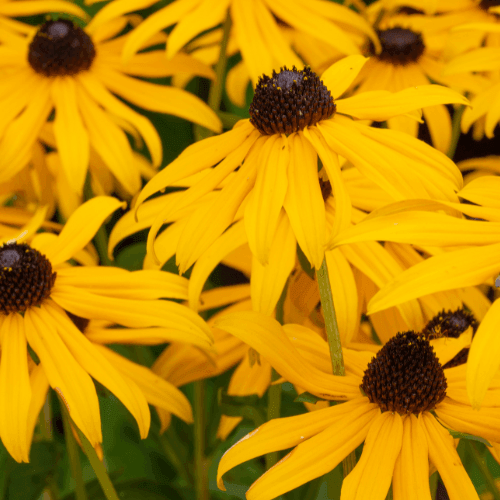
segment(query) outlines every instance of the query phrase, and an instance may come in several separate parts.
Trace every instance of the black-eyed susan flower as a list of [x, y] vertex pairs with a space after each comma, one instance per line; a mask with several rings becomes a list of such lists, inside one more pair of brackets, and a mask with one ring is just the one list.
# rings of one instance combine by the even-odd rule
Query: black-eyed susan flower
[[[371, 353], [358, 353], [356, 372], [343, 377], [326, 376], [337, 386], [337, 400], [341, 393], [345, 403], [303, 415], [274, 420], [265, 424], [249, 434], [227, 451], [219, 463], [218, 484], [223, 489], [222, 476], [226, 471], [247, 460], [272, 451], [294, 449], [252, 485], [245, 496], [250, 500], [271, 499], [330, 471], [364, 441], [364, 446], [360, 461], [344, 480], [341, 495], [342, 500], [361, 498], [385, 499], [392, 481], [394, 499], [429, 498], [429, 461], [439, 472], [451, 499], [479, 497], [456, 452], [452, 436], [447, 429], [476, 435], [495, 442], [499, 435], [500, 412], [495, 405], [498, 389], [488, 391], [488, 403], [478, 413], [464, 401], [465, 379], [465, 365], [443, 369], [443, 365], [463, 347], [461, 339], [449, 339], [433, 347], [423, 335], [411, 331], [398, 334], [379, 350], [374, 358]], [[284, 333], [268, 318], [239, 313], [221, 319], [215, 325], [245, 339], [281, 373], [296, 380], [307, 377], [310, 387], [314, 378], [318, 385], [316, 392], [325, 394], [325, 380], [321, 380], [311, 365], [303, 360], [299, 361]], [[330, 396], [336, 390], [331, 386]]]
[[454, 101], [467, 102], [464, 98], [451, 90], [438, 86], [423, 86], [393, 94], [386, 91], [369, 92], [345, 99], [333, 99], [348, 88], [366, 61], [362, 56], [349, 56], [335, 64], [319, 79], [308, 67], [301, 71], [294, 68], [260, 78], [250, 109], [251, 120], [240, 120], [232, 130], [220, 136], [201, 141], [189, 147], [171, 164], [151, 180], [139, 195], [135, 209], [152, 194], [194, 174], [203, 172], [201, 179], [181, 195], [177, 206], [168, 205], [159, 211], [149, 235], [149, 251], [153, 250], [152, 243], [164, 221], [169, 219], [173, 213], [191, 206], [227, 180], [225, 186], [214, 195], [213, 202], [196, 210], [184, 226], [177, 249], [177, 261], [182, 272], [189, 268], [203, 253], [235, 220], [238, 213], [243, 213], [244, 225], [251, 251], [263, 266], [268, 262], [279, 223], [285, 212], [295, 238], [313, 266], [320, 268], [327, 240], [325, 207], [318, 176], [318, 155], [334, 192], [336, 215], [332, 234], [350, 223], [350, 201], [340, 176], [339, 154], [347, 159], [376, 184], [380, 186], [394, 199], [418, 197], [456, 200], [455, 190], [459, 189], [462, 179], [456, 166], [442, 154], [424, 143], [398, 131], [371, 128], [351, 118], [383, 120], [395, 115], [410, 113], [423, 105]]
[[73, 3], [60, 0], [3, 0], [0, 5], [0, 40], [8, 39], [9, 33], [15, 33], [27, 35], [32, 34], [34, 27], [11, 18], [18, 17], [22, 17], [53, 12], [64, 13], [73, 15], [86, 20], [88, 16], [81, 8]]
[[[167, 45], [167, 57], [170, 58], [195, 37], [201, 33], [220, 24], [229, 12], [232, 23], [232, 29], [248, 73], [255, 85], [262, 73], [269, 74], [284, 64], [290, 65], [301, 65], [301, 60], [292, 49], [290, 41], [281, 31], [278, 24], [278, 19], [300, 32], [304, 32], [321, 40], [327, 46], [337, 49], [344, 55], [361, 53], [359, 49], [346, 30], [365, 34], [373, 38], [373, 31], [361, 16], [344, 6], [321, 0], [293, 0], [288, 2], [263, 0], [201, 0], [195, 1], [177, 0], [150, 16], [134, 30], [124, 47], [124, 58], [129, 58], [140, 49], [142, 45], [164, 28], [175, 25], [168, 38]], [[156, 4], [158, 0], [136, 0], [134, 1], [113, 1], [103, 8], [94, 18], [91, 24], [96, 25], [120, 15]]]
[[[159, 166], [162, 156], [161, 143], [157, 132], [148, 119], [133, 110], [116, 96], [146, 109], [179, 116], [219, 132], [222, 125], [214, 112], [198, 98], [180, 89], [151, 83], [134, 77], [156, 77], [172, 75], [179, 71], [200, 72], [201, 64], [182, 55], [168, 63], [159, 50], [137, 55], [126, 64], [121, 63], [121, 49], [129, 34], [118, 36], [129, 21], [125, 18], [119, 18], [94, 30], [89, 27], [83, 29], [67, 20], [50, 20], [39, 27], [32, 37], [11, 36], [0, 48], [0, 66], [3, 72], [1, 101], [4, 111], [0, 126], [0, 181], [6, 181], [29, 161], [32, 147], [53, 109], [55, 113], [53, 128], [57, 149], [61, 158], [61, 164], [72, 190], [82, 192], [88, 166], [91, 146], [128, 193], [135, 194], [141, 187], [140, 171], [134, 163], [132, 150], [126, 132], [130, 131], [143, 137], [151, 155], [153, 166]], [[208, 76], [213, 71], [206, 67], [201, 72]]]
[[[129, 272], [123, 269], [92, 266], [75, 267], [68, 264], [69, 259], [81, 260], [83, 249], [106, 218], [123, 204], [111, 197], [96, 197], [83, 205], [73, 214], [59, 234], [43, 233], [37, 235], [28, 243], [20, 242], [22, 238], [4, 243], [0, 250], [0, 324], [2, 355], [0, 366], [0, 436], [8, 451], [18, 461], [29, 461], [28, 423], [30, 419], [31, 389], [28, 370], [28, 344], [37, 356], [50, 384], [66, 404], [73, 420], [94, 446], [102, 441], [98, 399], [91, 377], [99, 381], [118, 397], [137, 420], [141, 436], [145, 437], [148, 433], [150, 418], [146, 397], [136, 384], [120, 375], [120, 370], [109, 357], [87, 339], [76, 325], [80, 322], [87, 323], [89, 319], [105, 321], [125, 327], [116, 332], [117, 337], [140, 335], [128, 332], [127, 327], [136, 328], [161, 327], [160, 337], [196, 344], [201, 348], [210, 349], [210, 329], [195, 313], [180, 304], [157, 299], [161, 297], [185, 298], [188, 284], [178, 276], [160, 272]], [[178, 393], [177, 403], [187, 411], [181, 397]]]

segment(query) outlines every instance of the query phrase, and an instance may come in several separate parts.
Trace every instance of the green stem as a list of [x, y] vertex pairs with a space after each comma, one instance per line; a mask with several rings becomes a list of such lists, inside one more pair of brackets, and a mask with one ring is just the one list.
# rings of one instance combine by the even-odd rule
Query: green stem
[[71, 472], [75, 482], [75, 496], [76, 500], [87, 500], [87, 496], [83, 479], [78, 445], [71, 429], [71, 420], [64, 404], [61, 404], [65, 441], [69, 459]]
[[43, 406], [41, 411], [39, 415], [39, 427], [40, 431], [41, 439], [45, 441], [52, 441], [53, 437], [52, 424], [52, 414], [50, 402], [49, 393], [46, 398]]
[[437, 489], [439, 478], [439, 476], [438, 472], [434, 472], [429, 478], [430, 490], [432, 500], [436, 500]]
[[195, 471], [195, 479], [197, 496], [197, 500], [209, 500], [208, 480], [204, 453], [205, 443], [205, 416], [204, 412], [205, 402], [205, 381], [201, 380], [194, 383], [194, 439], [195, 455], [194, 459]]
[[[215, 67], [215, 81], [211, 83], [208, 99], [208, 106], [217, 113], [219, 112], [221, 102], [227, 63], [227, 48], [231, 26], [231, 21], [230, 12], [228, 8], [227, 13], [222, 29], [222, 38], [220, 48], [219, 58]], [[196, 140], [201, 140], [215, 134], [213, 132], [200, 126], [195, 126], [194, 131]]]
[[[337, 376], [345, 376], [345, 372], [342, 348], [336, 315], [326, 259], [326, 255], [319, 270], [317, 270], [317, 278], [327, 337], [330, 353], [333, 374]], [[343, 467], [344, 478], [352, 471], [356, 464], [356, 459], [354, 450], [342, 461]]]
[[[281, 384], [276, 384], [274, 385], [270, 385], [268, 392], [268, 398], [267, 419], [268, 421], [280, 417], [281, 409], [281, 393], [282, 391]], [[278, 462], [279, 458], [279, 452], [271, 452], [266, 455], [266, 469], [268, 470]], [[272, 373], [271, 380], [274, 381], [280, 378], [280, 375], [273, 368]]]
[[451, 143], [447, 155], [451, 159], [453, 159], [457, 148], [458, 143], [461, 133], [461, 120], [463, 113], [465, 109], [465, 105], [461, 105], [454, 109], [452, 124], [452, 132]]
[[482, 455], [476, 444], [466, 439], [466, 443], [469, 454], [480, 471], [484, 479], [484, 483], [488, 490], [492, 495], [494, 500], [500, 500], [500, 491], [496, 484], [495, 480], [489, 469], [485, 459]]
[[[73, 422], [74, 427], [77, 433], [85, 453], [93, 469], [100, 484], [104, 494], [107, 500], [119, 500], [118, 495], [109, 477], [104, 464], [99, 458], [93, 447], [87, 438]], [[69, 419], [69, 414], [65, 405], [62, 401], [61, 403], [61, 407], [63, 414], [66, 413]]]
[[319, 270], [317, 270], [317, 278], [326, 331], [329, 346], [333, 372], [334, 375], [345, 376], [345, 371], [341, 343], [337, 320], [333, 301], [333, 297], [329, 278], [326, 257], [325, 257]]

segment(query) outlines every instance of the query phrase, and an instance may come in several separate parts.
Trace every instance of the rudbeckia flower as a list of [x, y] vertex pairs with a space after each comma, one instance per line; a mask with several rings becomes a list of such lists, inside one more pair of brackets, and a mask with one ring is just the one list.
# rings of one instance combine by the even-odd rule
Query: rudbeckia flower
[[[255, 85], [263, 72], [267, 74], [283, 65], [301, 65], [301, 60], [292, 49], [290, 42], [281, 32], [276, 18], [286, 23], [295, 30], [309, 34], [319, 39], [327, 46], [337, 49], [344, 55], [360, 53], [359, 47], [355, 44], [346, 30], [363, 33], [370, 37], [375, 37], [373, 31], [360, 15], [344, 6], [321, 0], [249, 0], [176, 0], [150, 16], [134, 30], [124, 46], [123, 51], [125, 61], [139, 50], [141, 46], [162, 29], [175, 25], [168, 38], [167, 45], [167, 58], [171, 58], [192, 39], [201, 33], [222, 23], [229, 10], [234, 36], [251, 80]], [[96, 26], [117, 16], [156, 4], [159, 0], [132, 0], [127, 2], [114, 1], [105, 6], [92, 20], [91, 25]]]
[[392, 481], [394, 499], [399, 500], [410, 498], [429, 498], [429, 460], [438, 471], [452, 500], [479, 497], [456, 452], [453, 438], [448, 429], [475, 435], [496, 443], [500, 435], [500, 411], [495, 405], [499, 395], [498, 389], [488, 391], [487, 404], [479, 411], [474, 410], [465, 402], [465, 365], [448, 368], [442, 368], [465, 344], [470, 342], [470, 328], [467, 335], [431, 345], [424, 335], [410, 331], [398, 334], [379, 350], [375, 357], [368, 352], [350, 353], [354, 361], [357, 357], [357, 371], [342, 377], [326, 375], [321, 379], [317, 369], [299, 357], [279, 326], [270, 319], [250, 313], [237, 313], [220, 319], [215, 325], [246, 340], [288, 380], [307, 379], [309, 387], [317, 383], [317, 392], [345, 402], [341, 404], [302, 415], [270, 421], [249, 434], [228, 450], [219, 462], [218, 485], [224, 490], [222, 475], [240, 463], [269, 452], [294, 448], [285, 457], [256, 481], [245, 494], [248, 500], [270, 500], [330, 471], [363, 442], [364, 446], [360, 460], [343, 482], [341, 500], [360, 498], [385, 499]]
[[455, 191], [461, 187], [462, 178], [456, 166], [446, 157], [426, 144], [398, 131], [371, 128], [351, 118], [385, 120], [391, 116], [413, 112], [421, 106], [446, 102], [467, 102], [464, 98], [451, 90], [438, 86], [422, 86], [393, 94], [386, 91], [370, 92], [344, 99], [333, 99], [348, 88], [366, 61], [362, 56], [350, 56], [333, 65], [320, 79], [308, 68], [301, 71], [294, 68], [260, 78], [250, 109], [251, 120], [240, 120], [231, 131], [199, 142], [189, 147], [172, 163], [149, 182], [137, 198], [136, 209], [152, 194], [194, 174], [205, 171], [201, 180], [183, 193], [178, 204], [160, 210], [149, 234], [149, 251], [153, 250], [152, 243], [164, 221], [175, 211], [191, 206], [227, 179], [227, 183], [214, 197], [213, 203], [194, 212], [184, 227], [177, 251], [177, 261], [182, 273], [192, 265], [215, 240], [232, 224], [239, 209], [243, 210], [245, 228], [251, 250], [262, 266], [268, 262], [282, 212], [286, 212], [295, 238], [313, 266], [319, 269], [327, 242], [325, 209], [318, 176], [318, 155], [321, 160], [334, 194], [336, 215], [332, 234], [350, 223], [350, 202], [340, 175], [339, 155], [347, 159], [365, 175], [395, 199], [421, 197], [457, 201]]
[[[174, 274], [147, 271], [131, 272], [116, 268], [91, 266], [74, 267], [67, 264], [70, 259], [81, 259], [83, 249], [106, 218], [123, 204], [111, 197], [96, 197], [83, 205], [73, 214], [58, 236], [50, 233], [37, 234], [28, 244], [20, 241], [7, 241], [0, 248], [0, 332], [2, 355], [0, 363], [0, 436], [9, 453], [18, 461], [29, 461], [28, 423], [30, 416], [31, 389], [28, 368], [28, 344], [37, 356], [51, 386], [61, 396], [74, 422], [94, 446], [102, 441], [98, 399], [91, 376], [103, 384], [127, 407], [137, 421], [142, 438], [147, 436], [150, 422], [150, 416], [146, 398], [137, 385], [120, 375], [120, 369], [85, 337], [73, 322], [73, 318], [86, 322], [90, 319], [105, 321], [125, 327], [117, 332], [118, 337], [126, 336], [127, 328], [162, 327], [164, 339], [193, 343], [203, 349], [210, 349], [211, 342], [209, 329], [202, 319], [189, 309], [177, 303], [157, 299], [161, 297], [186, 298], [187, 281]], [[177, 403], [182, 406], [182, 397], [177, 395]]]
[[32, 34], [34, 28], [32, 26], [10, 18], [15, 17], [21, 17], [52, 12], [64, 13], [73, 15], [83, 19], [88, 18], [88, 15], [78, 6], [73, 3], [59, 0], [3, 0], [0, 4], [0, 40], [8, 39], [8, 35], [13, 32], [26, 35]]
[[33, 37], [12, 36], [0, 49], [0, 67], [2, 71], [2, 106], [4, 111], [0, 125], [0, 182], [6, 181], [28, 162], [32, 147], [52, 111], [55, 110], [53, 130], [61, 164], [72, 190], [81, 193], [87, 172], [91, 146], [100, 156], [108, 168], [130, 194], [135, 194], [141, 187], [140, 171], [134, 166], [132, 150], [125, 131], [144, 137], [155, 167], [161, 163], [162, 154], [160, 138], [150, 121], [126, 105], [118, 96], [142, 108], [157, 112], [173, 114], [192, 121], [215, 131], [220, 131], [221, 124], [214, 112], [198, 98], [180, 89], [150, 83], [134, 77], [154, 77], [167, 76], [184, 71], [211, 76], [212, 70], [181, 54], [170, 62], [166, 61], [161, 50], [136, 55], [128, 64], [121, 63], [120, 51], [129, 34], [117, 36], [129, 22], [125, 17], [103, 25], [98, 29], [82, 28], [67, 20], [50, 20], [39, 27]]

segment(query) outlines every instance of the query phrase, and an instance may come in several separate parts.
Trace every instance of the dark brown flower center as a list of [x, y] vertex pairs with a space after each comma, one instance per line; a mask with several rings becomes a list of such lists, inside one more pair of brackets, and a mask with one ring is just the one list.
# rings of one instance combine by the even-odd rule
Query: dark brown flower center
[[56, 21], [48, 21], [40, 27], [29, 46], [28, 61], [31, 66], [36, 72], [48, 77], [74, 75], [90, 68], [95, 56], [95, 50], [93, 42], [86, 32], [70, 21], [61, 19]]
[[81, 333], [85, 333], [85, 331], [90, 321], [89, 319], [78, 316], [68, 311], [65, 311], [67, 315], [69, 318], [78, 329]]
[[479, 7], [484, 10], [487, 11], [488, 11], [489, 8], [492, 7], [500, 6], [500, 0], [481, 0], [480, 4], [479, 2]]
[[316, 74], [307, 67], [302, 71], [294, 67], [290, 70], [285, 67], [279, 73], [273, 72], [272, 78], [264, 75], [260, 78], [255, 90], [255, 94], [249, 109], [251, 117], [250, 121], [262, 134], [267, 135], [284, 133], [289, 134], [301, 130], [333, 115], [336, 107], [330, 92]]
[[324, 181], [320, 178], [319, 183], [320, 181], [320, 187], [323, 199], [326, 202], [328, 198], [329, 198], [333, 191], [332, 186], [329, 180]]
[[[376, 56], [380, 59], [395, 65], [407, 65], [405, 64], [416, 62], [424, 52], [425, 48], [421, 34], [405, 28], [397, 27], [377, 32], [382, 48], [381, 53]], [[371, 51], [373, 54], [373, 44]]]
[[397, 14], [412, 15], [424, 15], [425, 13], [424, 11], [410, 7], [404, 6], [397, 9]]
[[445, 375], [430, 343], [421, 335], [410, 331], [397, 334], [381, 349], [368, 365], [360, 387], [372, 403], [378, 404], [383, 411], [393, 411], [401, 414], [414, 413], [419, 413], [433, 409], [446, 395], [447, 384]]
[[[455, 311], [442, 311], [436, 315], [433, 319], [429, 321], [422, 331], [423, 335], [429, 340], [445, 337], [457, 338], [472, 326], [474, 335], [479, 325], [473, 314], [461, 308]], [[469, 348], [464, 348], [453, 358], [444, 365], [442, 369], [445, 369], [464, 364], [468, 358]]]
[[57, 274], [52, 271], [52, 266], [49, 260], [39, 252], [26, 244], [9, 243], [0, 247], [0, 311], [4, 314], [26, 311], [30, 307], [39, 305], [49, 296]]

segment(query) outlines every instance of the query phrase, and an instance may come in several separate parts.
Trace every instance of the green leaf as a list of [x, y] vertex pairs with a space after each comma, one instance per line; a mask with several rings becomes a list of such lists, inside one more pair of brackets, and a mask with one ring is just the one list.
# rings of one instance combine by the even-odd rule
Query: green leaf
[[143, 263], [146, 253], [146, 242], [140, 242], [135, 244], [130, 245], [125, 248], [120, 252], [115, 261], [116, 266], [122, 267], [131, 271], [140, 270], [143, 268]]
[[481, 437], [476, 436], [465, 433], [460, 432], [451, 430], [452, 429], [447, 429], [448, 431], [454, 439], [465, 439], [479, 442], [491, 448], [492, 446], [487, 440]]
[[255, 394], [247, 396], [232, 396], [227, 394], [223, 388], [220, 388], [218, 394], [218, 400], [221, 413], [228, 416], [237, 417], [242, 417], [253, 421], [257, 427], [261, 425], [266, 421], [263, 410], [259, 408], [261, 401], [258, 395]]
[[12, 470], [8, 487], [8, 498], [14, 499], [35, 500], [39, 498], [50, 479], [55, 473], [57, 464], [56, 459], [56, 451], [54, 443], [46, 442], [39, 442], [33, 444], [31, 448], [30, 459], [30, 463], [24, 464], [16, 464]]
[[294, 400], [294, 402], [302, 402], [315, 404], [319, 401], [325, 401], [327, 400], [318, 397], [308, 392], [304, 392], [297, 396]]

